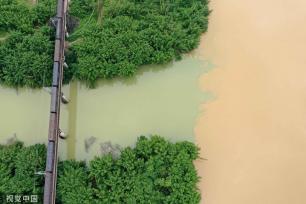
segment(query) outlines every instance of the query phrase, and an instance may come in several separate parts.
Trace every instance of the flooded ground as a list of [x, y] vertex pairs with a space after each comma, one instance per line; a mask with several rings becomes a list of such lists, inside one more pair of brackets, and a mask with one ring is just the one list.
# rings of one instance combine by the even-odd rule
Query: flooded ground
[[[198, 87], [198, 78], [205, 70], [203, 66], [204, 61], [200, 61], [192, 57], [188, 57], [182, 61], [163, 67], [149, 67], [144, 69], [134, 78], [127, 80], [117, 80], [105, 82], [101, 82], [96, 89], [89, 89], [79, 83], [73, 83], [70, 93], [72, 100], [67, 111], [69, 115], [68, 122], [69, 126], [67, 130], [71, 135], [66, 142], [68, 146], [68, 158], [74, 158], [85, 159], [92, 158], [99, 150], [101, 143], [110, 142], [124, 146], [134, 144], [138, 136], [143, 135], [158, 134], [166, 137], [173, 141], [178, 141], [185, 140], [194, 141], [194, 135], [193, 131], [195, 122], [198, 115], [198, 108], [200, 103], [210, 98], [210, 94], [203, 94]], [[85, 141], [87, 148], [85, 148], [84, 141]], [[209, 68], [208, 64], [204, 67]], [[90, 144], [94, 141], [93, 145]]]
[[[210, 3], [213, 10], [208, 33], [203, 37], [201, 47], [193, 53], [204, 60], [200, 60], [190, 56], [179, 62], [163, 67], [153, 69], [149, 67], [142, 71], [136, 78], [123, 81], [101, 82], [96, 89], [90, 90], [76, 82], [64, 87], [64, 91], [71, 99], [71, 104], [62, 107], [61, 128], [70, 135], [68, 139], [60, 143], [60, 158], [89, 159], [100, 152], [100, 147], [109, 141], [122, 146], [133, 145], [138, 135], [160, 134], [174, 141], [183, 140], [195, 140], [202, 149], [201, 156], [207, 160], [197, 160], [197, 167], [202, 178], [200, 186], [203, 198], [202, 204], [301, 204], [306, 202], [305, 190], [306, 186], [306, 130], [304, 126], [306, 122], [306, 98], [304, 94], [306, 86], [306, 53], [306, 1], [300, 0], [267, 1], [215, 0]], [[50, 94], [43, 90], [19, 90], [0, 88], [0, 111], [0, 143], [7, 143], [17, 138], [27, 144], [42, 143], [47, 141], [48, 118]], [[204, 74], [213, 64], [214, 68], [210, 73]], [[207, 93], [212, 92], [214, 97]]]
[[[60, 142], [59, 152], [62, 159], [73, 158], [84, 160], [90, 159], [101, 152], [101, 146], [110, 143], [122, 146], [133, 145], [139, 135], [159, 134], [173, 141], [189, 140], [194, 142], [194, 125], [199, 114], [199, 105], [209, 99], [211, 94], [201, 92], [198, 82], [199, 77], [211, 68], [210, 64], [191, 56], [186, 56], [183, 60], [164, 66], [150, 66], [142, 69], [136, 77], [126, 80], [101, 81], [95, 89], [90, 89], [76, 82], [64, 87], [64, 93], [72, 101], [67, 105], [62, 105], [61, 116], [61, 129], [69, 135], [67, 140]], [[50, 96], [46, 90], [33, 90], [21, 89], [17, 91], [13, 89], [1, 88], [0, 92], [1, 104], [0, 108], [1, 116], [0, 140], [3, 144], [15, 138], [24, 141], [27, 145], [37, 143], [45, 143], [47, 139]]]
[[198, 161], [197, 165], [202, 178], [201, 188], [203, 199], [202, 204], [299, 204], [306, 203], [306, 147], [306, 94], [306, 46], [306, 1], [302, 0], [265, 1], [225, 0], [212, 0], [211, 4], [212, 12], [208, 33], [204, 36], [200, 52], [202, 56], [212, 62], [216, 66], [213, 70], [201, 78], [201, 86], [204, 90], [213, 92], [216, 99], [203, 105], [204, 113], [198, 121], [196, 129], [196, 139], [202, 150], [201, 155], [208, 161]]
[[26, 89], [16, 90], [8, 88], [1, 87], [0, 92], [0, 111], [1, 115], [0, 120], [1, 127], [0, 128], [0, 139], [2, 144], [9, 140], [17, 139], [24, 141], [27, 145], [32, 144], [38, 143], [42, 143], [46, 142], [47, 137], [48, 123], [49, 118], [48, 113], [50, 110], [50, 95], [48, 92], [41, 90], [30, 90]]

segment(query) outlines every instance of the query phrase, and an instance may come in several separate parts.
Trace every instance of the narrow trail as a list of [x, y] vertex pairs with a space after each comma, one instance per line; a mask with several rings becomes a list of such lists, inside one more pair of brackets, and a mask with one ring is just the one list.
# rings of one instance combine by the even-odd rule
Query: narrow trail
[[215, 0], [210, 2], [213, 11], [208, 32], [203, 38], [201, 46], [198, 51], [202, 57], [212, 62], [215, 66], [214, 70], [202, 76], [200, 83], [201, 88], [206, 91], [210, 91], [215, 95], [216, 99], [202, 106], [204, 111], [195, 128], [197, 144], [202, 148], [201, 155], [208, 161], [197, 161], [197, 167], [202, 177], [201, 188], [203, 198], [202, 203], [211, 204], [298, 204], [306, 202], [305, 190], [306, 186], [306, 105], [306, 79], [306, 26], [306, 1], [300, 0], [267, 1], [221, 0]]

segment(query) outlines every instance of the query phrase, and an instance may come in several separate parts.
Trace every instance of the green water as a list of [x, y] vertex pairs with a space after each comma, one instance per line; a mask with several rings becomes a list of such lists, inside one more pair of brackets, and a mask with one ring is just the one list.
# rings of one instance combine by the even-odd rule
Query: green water
[[[68, 139], [60, 141], [59, 149], [61, 158], [90, 159], [101, 152], [101, 143], [108, 142], [125, 146], [134, 144], [138, 136], [143, 135], [158, 134], [164, 136], [173, 141], [188, 140], [193, 142], [195, 122], [200, 113], [200, 104], [211, 98], [210, 94], [202, 92], [199, 87], [199, 77], [210, 68], [209, 64], [189, 56], [180, 61], [164, 66], [149, 66], [144, 68], [133, 78], [126, 80], [101, 81], [95, 89], [90, 89], [78, 82], [74, 82], [64, 87], [63, 91], [71, 101], [68, 105], [62, 105], [61, 116], [61, 129], [69, 135]], [[1, 118], [0, 140], [4, 144], [14, 137], [28, 144], [45, 143], [47, 139], [50, 96], [48, 92], [43, 90], [32, 90], [22, 89], [17, 91], [13, 89], [1, 88], [0, 92], [1, 104], [0, 108]], [[85, 146], [85, 141], [92, 140], [92, 144]]]

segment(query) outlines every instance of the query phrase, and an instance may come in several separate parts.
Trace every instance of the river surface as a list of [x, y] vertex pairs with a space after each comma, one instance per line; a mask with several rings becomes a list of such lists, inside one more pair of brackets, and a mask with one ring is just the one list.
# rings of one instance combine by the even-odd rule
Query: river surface
[[[95, 89], [90, 89], [78, 82], [74, 82], [63, 88], [63, 92], [72, 101], [67, 105], [61, 105], [61, 128], [69, 137], [65, 140], [60, 140], [59, 153], [61, 159], [69, 159], [88, 160], [101, 153], [101, 145], [109, 142], [120, 145], [122, 147], [134, 145], [138, 136], [156, 134], [163, 136], [172, 141], [180, 141], [185, 140], [194, 141], [194, 125], [199, 115], [199, 107], [201, 103], [210, 99], [211, 95], [200, 90], [199, 85], [199, 77], [213, 67], [207, 62], [191, 55], [185, 56], [183, 60], [163, 66], [146, 66], [135, 77], [125, 80], [100, 81]], [[27, 145], [38, 143], [46, 143], [47, 139], [50, 99], [50, 94], [45, 89], [37, 90], [21, 89], [17, 90], [1, 87], [0, 92], [1, 104], [0, 109], [1, 117], [0, 139], [1, 143], [8, 143], [15, 139], [22, 141]]]
[[[187, 140], [194, 141], [201, 147], [201, 157], [208, 159], [195, 162], [202, 179], [199, 186], [202, 193], [202, 204], [306, 204], [306, 185], [306, 98], [305, 94], [306, 86], [306, 0], [272, 0], [268, 1], [232, 0], [212, 0], [211, 4], [212, 12], [208, 33], [203, 37], [200, 48], [191, 56], [187, 56], [181, 61], [162, 67], [145, 67], [134, 79], [101, 82], [96, 89], [91, 90], [76, 82], [64, 87], [65, 94], [71, 98], [71, 104], [62, 107], [61, 128], [70, 135], [67, 140], [60, 142], [60, 158], [89, 159], [101, 153], [101, 144], [108, 141], [122, 146], [133, 145], [139, 135], [161, 134], [173, 141]], [[5, 144], [16, 138], [28, 144], [45, 143], [47, 139], [48, 119], [50, 96], [46, 91], [21, 89], [17, 91], [13, 89], [1, 88], [0, 93], [0, 141]], [[205, 73], [213, 67], [212, 71]]]
[[212, 12], [208, 33], [204, 36], [200, 50], [202, 57], [212, 62], [216, 67], [207, 74], [202, 76], [200, 81], [202, 89], [213, 93], [216, 99], [203, 105], [205, 112], [197, 122], [196, 131], [196, 140], [202, 149], [201, 156], [208, 160], [198, 161], [197, 165], [202, 178], [200, 187], [202, 191], [202, 204], [306, 204], [306, 70], [306, 0], [301, 0], [211, 0]]

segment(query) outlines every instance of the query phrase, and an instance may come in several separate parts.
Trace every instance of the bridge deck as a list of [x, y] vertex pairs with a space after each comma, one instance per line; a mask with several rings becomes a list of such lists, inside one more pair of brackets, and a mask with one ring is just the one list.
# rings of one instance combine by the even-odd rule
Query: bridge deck
[[61, 98], [61, 92], [63, 77], [64, 52], [65, 36], [66, 14], [67, 4], [67, 0], [58, 0], [57, 5], [57, 14], [54, 19], [56, 27], [55, 40], [54, 60], [53, 67], [53, 75], [51, 95], [51, 104], [50, 111], [49, 130], [48, 137], [47, 156], [45, 174], [44, 197], [44, 204], [55, 204], [56, 192], [57, 171], [58, 155], [57, 156], [58, 149], [59, 127], [60, 112]]

